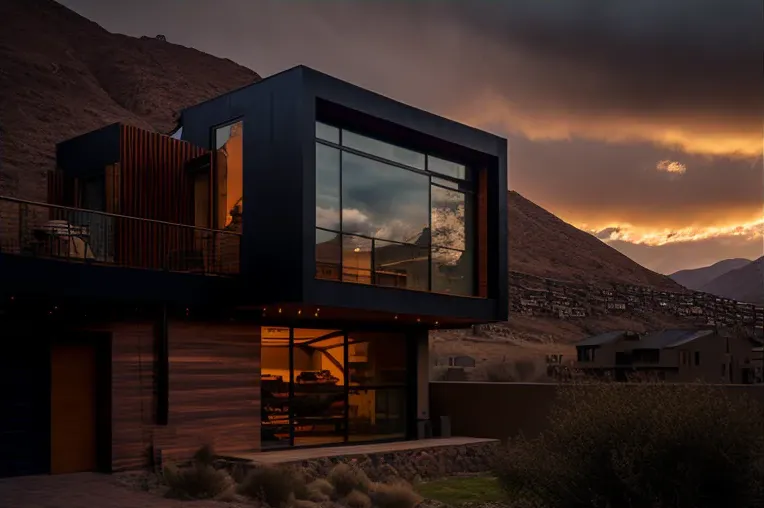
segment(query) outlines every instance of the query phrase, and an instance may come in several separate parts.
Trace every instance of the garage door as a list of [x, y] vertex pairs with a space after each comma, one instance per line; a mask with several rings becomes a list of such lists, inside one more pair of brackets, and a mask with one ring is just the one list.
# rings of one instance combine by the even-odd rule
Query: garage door
[[0, 354], [0, 477], [48, 473], [50, 469], [50, 375], [48, 347], [44, 344], [37, 344], [33, 347], [10, 344], [11, 340], [4, 340]]

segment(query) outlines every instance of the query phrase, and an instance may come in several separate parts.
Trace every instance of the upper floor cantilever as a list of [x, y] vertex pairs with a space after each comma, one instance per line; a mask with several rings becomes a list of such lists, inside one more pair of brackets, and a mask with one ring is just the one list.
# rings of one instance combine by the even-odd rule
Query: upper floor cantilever
[[507, 315], [507, 226], [506, 222], [507, 144], [503, 138], [433, 115], [305, 67], [298, 67], [182, 111], [179, 134], [183, 140], [214, 151], [216, 197], [213, 204], [216, 225], [237, 221], [243, 232], [242, 273], [253, 285], [269, 288], [259, 299], [394, 312], [409, 311], [432, 315], [447, 315], [477, 321], [504, 320]]
[[[124, 265], [138, 263], [142, 269], [168, 265], [167, 248], [179, 259], [196, 260], [198, 271], [207, 273], [226, 254], [229, 264], [236, 254], [235, 269], [238, 305], [312, 306], [336, 313], [356, 311], [383, 320], [405, 315], [435, 325], [459, 326], [506, 319], [508, 311], [507, 258], [507, 140], [412, 107], [304, 67], [298, 67], [184, 110], [178, 129], [172, 137], [117, 124], [60, 143], [57, 148], [58, 175], [50, 180], [50, 202], [61, 208], [55, 213], [90, 217], [90, 227], [102, 228], [120, 222], [107, 236], [115, 245], [96, 247]], [[173, 231], [160, 231], [150, 224], [175, 224]]]

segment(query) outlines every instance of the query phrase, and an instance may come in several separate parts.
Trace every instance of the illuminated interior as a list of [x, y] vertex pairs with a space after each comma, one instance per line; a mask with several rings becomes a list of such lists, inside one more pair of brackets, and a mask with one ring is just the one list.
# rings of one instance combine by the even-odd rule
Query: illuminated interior
[[243, 122], [240, 121], [215, 129], [215, 163], [217, 178], [216, 186], [217, 191], [216, 223], [227, 229], [241, 231], [241, 221], [243, 202]]
[[277, 327], [262, 327], [261, 371], [262, 375], [262, 448], [267, 449], [405, 438], [406, 378], [406, 348], [404, 335], [357, 333], [343, 331]]

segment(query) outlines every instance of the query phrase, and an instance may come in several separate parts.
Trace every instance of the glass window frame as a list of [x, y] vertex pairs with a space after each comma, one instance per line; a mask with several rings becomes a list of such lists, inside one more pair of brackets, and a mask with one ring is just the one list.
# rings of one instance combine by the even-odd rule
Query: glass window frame
[[[432, 251], [434, 246], [432, 242], [432, 187], [436, 186], [444, 189], [458, 192], [465, 195], [465, 203], [470, 200], [473, 214], [470, 226], [473, 232], [469, 243], [465, 237], [465, 248], [462, 252], [472, 251], [472, 287], [469, 295], [460, 294], [455, 296], [480, 298], [478, 288], [478, 243], [477, 238], [478, 222], [477, 189], [475, 176], [478, 169], [468, 164], [454, 161], [426, 151], [419, 151], [393, 144], [374, 137], [319, 120], [315, 120], [315, 124], [319, 124], [339, 130], [338, 144], [318, 136], [314, 127], [314, 143], [323, 145], [340, 150], [339, 179], [339, 195], [340, 219], [339, 230], [335, 231], [315, 225], [315, 229], [338, 234], [343, 237], [347, 235], [372, 239], [372, 251], [371, 264], [372, 268], [371, 285], [376, 285], [375, 263], [373, 254], [374, 250], [374, 240], [410, 245], [404, 242], [344, 232], [342, 214], [343, 206], [343, 178], [344, 170], [342, 153], [348, 153], [388, 165], [399, 169], [413, 172], [427, 176], [429, 180], [428, 203], [430, 210], [428, 222], [429, 234], [428, 277], [427, 290], [403, 289], [440, 294], [448, 294], [432, 290]], [[391, 160], [347, 146], [343, 143], [345, 131], [377, 141], [420, 153], [424, 156], [424, 169]], [[431, 171], [429, 166], [431, 157], [464, 167], [464, 179], [445, 174]], [[340, 253], [340, 268], [344, 267], [344, 248]], [[465, 223], [465, 235], [469, 226]], [[339, 282], [350, 282], [342, 280], [341, 275]]]
[[[214, 163], [212, 165], [214, 173], [212, 182], [215, 188], [212, 191], [212, 201], [210, 205], [212, 212], [212, 229], [222, 229], [226, 224], [218, 224], [219, 196], [219, 188], [218, 190], [219, 180], [218, 169]], [[214, 153], [218, 150], [217, 143], [217, 134], [218, 130], [226, 127], [230, 127], [240, 122], [242, 125], [242, 137], [243, 135], [245, 117], [241, 115], [220, 123], [211, 126], [209, 132], [209, 150]], [[243, 205], [245, 192], [244, 179], [242, 170], [242, 195], [241, 199]], [[242, 140], [242, 152], [244, 151], [244, 140]], [[242, 153], [242, 162], [244, 161], [244, 153]]]
[[[295, 408], [297, 378], [296, 373], [295, 351], [299, 346], [295, 339], [295, 331], [301, 327], [274, 325], [279, 327], [288, 328], [288, 398], [287, 402], [288, 440], [281, 446], [269, 448], [265, 451], [282, 450], [360, 443], [364, 444], [405, 440], [414, 431], [411, 427], [413, 423], [409, 411], [409, 402], [416, 397], [416, 390], [408, 376], [411, 350], [408, 346], [408, 339], [403, 331], [394, 331], [389, 333], [401, 336], [405, 355], [402, 366], [406, 377], [403, 382], [380, 382], [358, 385], [351, 385], [350, 339], [355, 332], [363, 335], [369, 331], [330, 327], [321, 330], [326, 332], [326, 336], [342, 337], [342, 344], [338, 346], [342, 348], [343, 368], [342, 395], [344, 402], [342, 425], [342, 441], [313, 444], [299, 444], [295, 434], [298, 418]], [[402, 394], [403, 406], [402, 417], [404, 424], [402, 433], [391, 433], [388, 437], [364, 439], [364, 434], [352, 435], [351, 428], [350, 394], [352, 390], [372, 391], [390, 393], [394, 392]], [[261, 392], [261, 404], [263, 404], [262, 385], [258, 388]], [[263, 428], [259, 430], [262, 436]]]

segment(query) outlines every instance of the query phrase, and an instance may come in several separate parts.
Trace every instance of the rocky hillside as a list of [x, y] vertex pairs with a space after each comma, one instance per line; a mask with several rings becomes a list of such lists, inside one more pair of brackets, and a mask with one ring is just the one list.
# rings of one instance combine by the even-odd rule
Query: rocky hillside
[[111, 33], [52, 0], [1, 0], [0, 19], [5, 20], [0, 36], [0, 194], [14, 194], [30, 199], [44, 199], [45, 175], [55, 164], [55, 143], [117, 121], [164, 132], [173, 128], [178, 110], [260, 79], [256, 73], [231, 61], [214, 57], [196, 50], [149, 38], [135, 38]]

